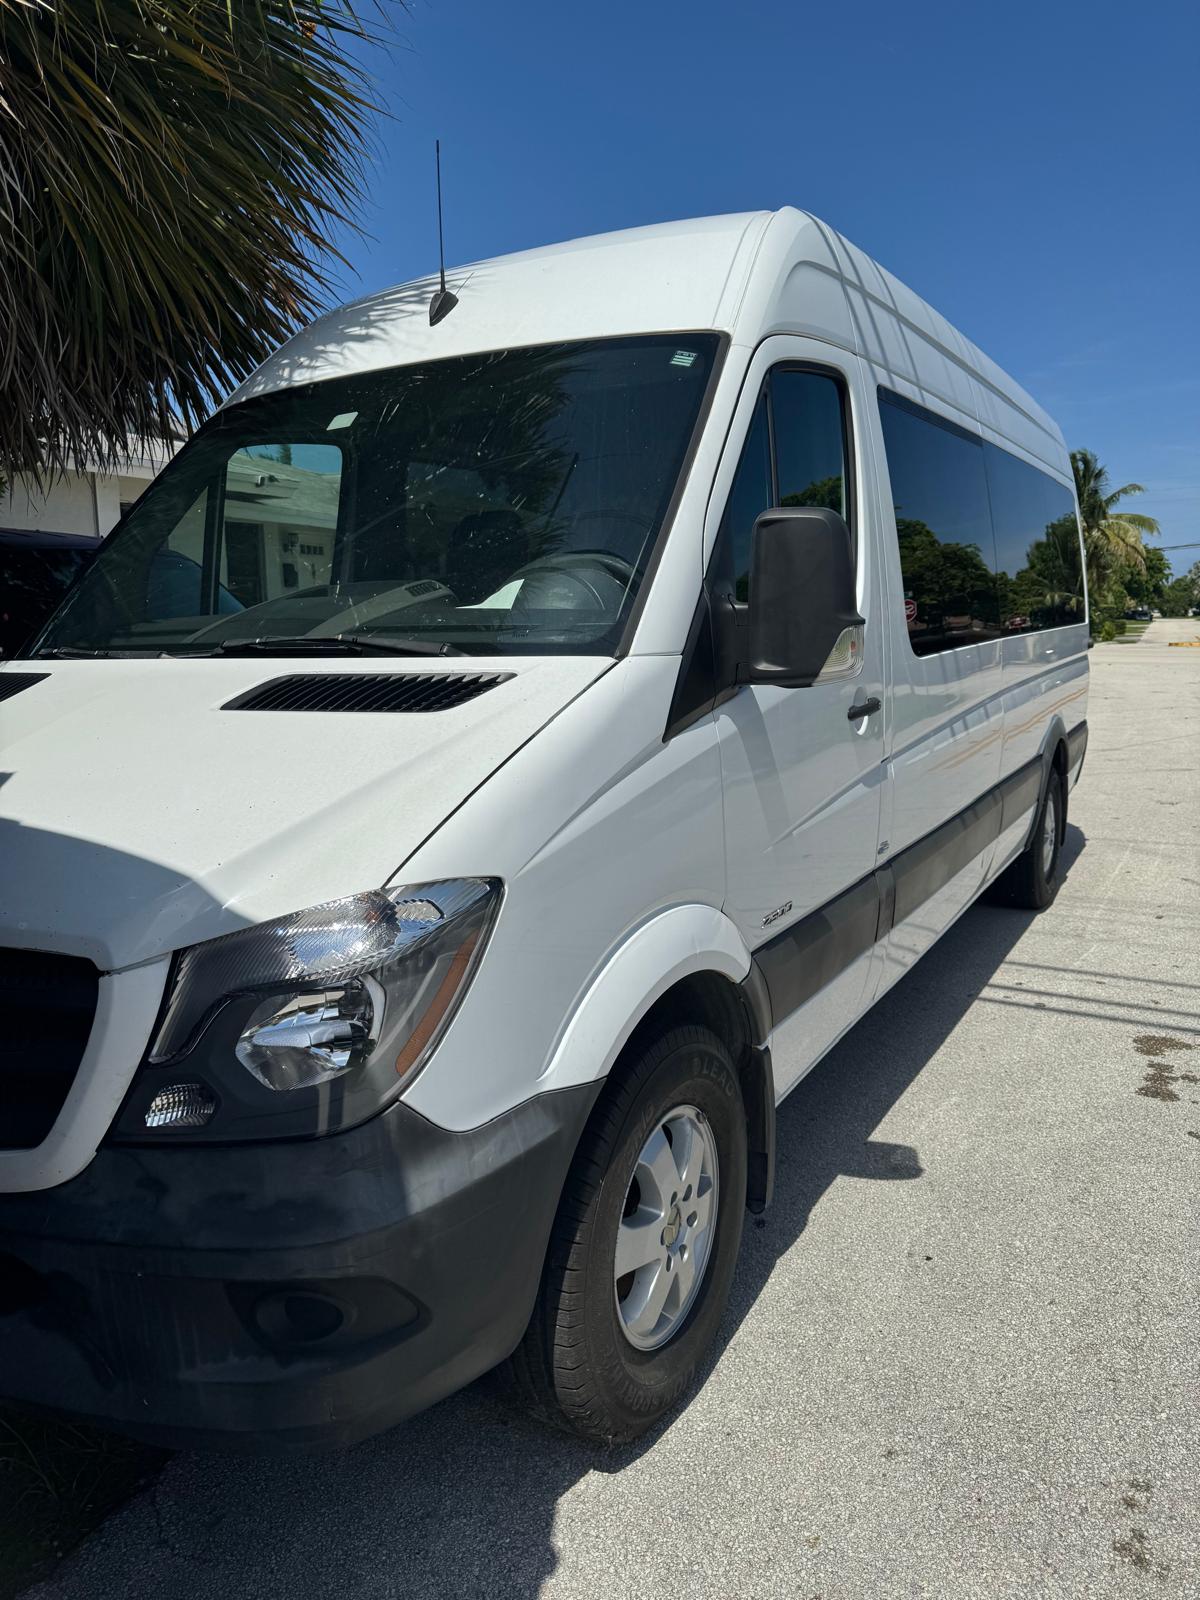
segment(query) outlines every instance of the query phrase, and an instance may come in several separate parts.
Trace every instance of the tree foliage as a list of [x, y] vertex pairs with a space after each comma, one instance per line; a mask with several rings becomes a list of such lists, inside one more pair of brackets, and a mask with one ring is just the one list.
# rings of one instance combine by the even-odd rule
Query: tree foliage
[[1026, 571], [1017, 574], [1014, 585], [1025, 582], [1025, 591], [1021, 598], [1020, 608], [1033, 614], [1045, 608], [1056, 608], [1083, 614], [1083, 591], [1078, 530], [1074, 515], [1067, 515], [1047, 524], [1043, 536], [1029, 548]]
[[1143, 514], [1117, 509], [1119, 502], [1129, 496], [1145, 492], [1142, 485], [1134, 482], [1112, 489], [1107, 470], [1091, 450], [1081, 449], [1070, 452], [1083, 530], [1089, 583], [1097, 592], [1108, 583], [1120, 562], [1140, 567], [1144, 564], [1144, 537], [1158, 535], [1160, 529], [1156, 519]]
[[834, 511], [841, 515], [845, 513], [845, 494], [842, 474], [812, 481], [802, 490], [786, 494], [781, 499], [780, 504], [784, 507], [823, 507]]
[[0, 0], [0, 474], [54, 472], [74, 460], [107, 465], [120, 456], [129, 437], [160, 438], [192, 425], [319, 305], [325, 288], [332, 232], [353, 216], [361, 193], [366, 132], [373, 107], [354, 51], [370, 32], [349, 0]]
[[1144, 549], [1144, 565], [1140, 568], [1127, 563], [1120, 574], [1120, 583], [1125, 593], [1131, 601], [1143, 606], [1152, 607], [1160, 606], [1165, 588], [1171, 582], [1171, 568], [1167, 556], [1161, 549], [1151, 547]]
[[1192, 608], [1200, 607], [1200, 561], [1184, 575], [1176, 579], [1165, 587], [1160, 603], [1160, 608], [1164, 617], [1186, 617]]
[[916, 519], [897, 517], [897, 528], [906, 593], [916, 604], [919, 618], [932, 626], [940, 626], [946, 617], [968, 617], [995, 624], [997, 606], [995, 573], [976, 545], [943, 540], [924, 522]]

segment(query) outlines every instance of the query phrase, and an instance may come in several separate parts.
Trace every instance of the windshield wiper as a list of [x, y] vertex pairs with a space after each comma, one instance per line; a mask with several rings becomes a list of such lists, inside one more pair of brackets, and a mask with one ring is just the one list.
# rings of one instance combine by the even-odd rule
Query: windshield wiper
[[41, 650], [26, 659], [92, 659], [99, 658], [148, 659], [160, 657], [167, 653], [159, 649], [96, 649], [84, 647], [62, 646]]
[[223, 640], [216, 647], [216, 652], [225, 655], [253, 654], [278, 655], [306, 654], [345, 655], [412, 655], [461, 656], [468, 653], [449, 643], [380, 634], [350, 633], [334, 635]]

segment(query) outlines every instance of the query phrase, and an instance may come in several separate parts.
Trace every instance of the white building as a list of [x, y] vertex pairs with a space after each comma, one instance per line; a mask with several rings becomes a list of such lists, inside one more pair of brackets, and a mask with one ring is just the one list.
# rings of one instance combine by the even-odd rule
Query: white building
[[179, 447], [138, 443], [115, 473], [90, 467], [71, 469], [39, 489], [32, 481], [17, 477], [6, 496], [0, 496], [0, 529], [12, 528], [90, 536], [101, 538], [111, 530], [124, 510], [134, 502]]

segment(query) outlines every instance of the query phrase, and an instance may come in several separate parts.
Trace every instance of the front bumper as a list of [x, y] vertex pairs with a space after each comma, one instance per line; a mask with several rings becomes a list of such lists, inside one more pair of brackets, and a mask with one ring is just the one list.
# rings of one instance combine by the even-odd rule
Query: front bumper
[[104, 1147], [80, 1176], [56, 1189], [0, 1197], [0, 1396], [22, 1404], [66, 1412], [168, 1447], [211, 1445], [256, 1450], [345, 1446], [378, 1432], [458, 1389], [512, 1353], [529, 1319], [561, 1186], [597, 1090], [588, 1086], [541, 1095], [468, 1134], [446, 1132], [401, 1103], [346, 1134], [310, 1141], [217, 1147]]

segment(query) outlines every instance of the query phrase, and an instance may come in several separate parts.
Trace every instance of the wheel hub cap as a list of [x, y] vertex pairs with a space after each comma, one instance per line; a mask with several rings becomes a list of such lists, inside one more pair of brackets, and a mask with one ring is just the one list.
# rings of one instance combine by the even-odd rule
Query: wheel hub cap
[[630, 1179], [617, 1236], [614, 1266], [614, 1290], [618, 1320], [628, 1341], [639, 1349], [654, 1350], [665, 1344], [679, 1328], [694, 1303], [710, 1260], [718, 1203], [718, 1162], [715, 1138], [703, 1112], [684, 1104], [664, 1115], [642, 1147]]
[[1057, 800], [1053, 788], [1049, 794], [1044, 815], [1042, 844], [1043, 870], [1045, 876], [1049, 877], [1053, 864], [1057, 841], [1058, 824], [1057, 819]]

